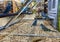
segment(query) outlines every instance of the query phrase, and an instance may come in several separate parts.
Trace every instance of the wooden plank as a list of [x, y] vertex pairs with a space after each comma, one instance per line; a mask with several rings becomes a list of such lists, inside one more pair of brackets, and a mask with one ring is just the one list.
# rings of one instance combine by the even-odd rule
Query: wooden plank
[[13, 12], [14, 14], [17, 10], [17, 7], [15, 3], [15, 0], [12, 0], [13, 4]]
[[43, 24], [45, 26], [49, 29], [56, 31], [58, 30], [55, 30], [53, 26], [49, 24], [52, 24], [50, 23], [52, 22], [48, 21], [45, 20]]

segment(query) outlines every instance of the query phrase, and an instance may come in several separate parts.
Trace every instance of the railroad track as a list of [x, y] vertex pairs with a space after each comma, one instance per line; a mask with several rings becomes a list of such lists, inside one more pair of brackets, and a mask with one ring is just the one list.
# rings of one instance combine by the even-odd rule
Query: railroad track
[[[28, 21], [25, 22], [23, 22], [23, 24], [21, 23], [23, 25], [18, 24], [20, 23], [17, 24], [15, 24], [19, 27], [14, 27], [17, 29], [13, 29], [11, 33], [10, 31], [10, 34], [6, 36], [1, 40], [0, 41], [4, 41], [4, 38], [8, 38], [8, 36], [12, 36], [10, 35], [15, 33], [13, 32], [18, 33], [23, 33], [24, 34], [29, 33], [31, 30], [32, 28], [30, 26], [30, 29], [26, 27], [28, 26], [27, 24], [25, 28], [23, 28], [24, 23], [26, 24], [26, 22], [29, 23]], [[25, 37], [20, 37], [23, 38]], [[20, 28], [20, 29], [19, 30], [19, 28]], [[10, 29], [9, 28], [9, 30], [10, 30]], [[27, 29], [27, 30], [26, 31], [26, 29]], [[28, 32], [28, 31], [29, 31], [29, 32]]]
[[[48, 27], [48, 29], [54, 30], [52, 30], [57, 32], [52, 32], [52, 31], [49, 32], [48, 31], [44, 31], [41, 28], [40, 29], [38, 28], [35, 29], [35, 33], [37, 33], [38, 32], [38, 36], [39, 34], [43, 34], [43, 35], [45, 34], [45, 35], [48, 35], [46, 38], [45, 36], [40, 36], [40, 37], [33, 37], [33, 38], [31, 38], [32, 40], [31, 42], [49, 42], [49, 41], [52, 42], [52, 41], [55, 42], [55, 41], [58, 41], [59, 42], [60, 41], [60, 38], [57, 38], [57, 36], [59, 36], [60, 35], [60, 33], [52, 27], [48, 22], [48, 21], [44, 21], [44, 23], [43, 23], [45, 26]], [[49, 38], [48, 36], [50, 36]], [[56, 40], [54, 41], [54, 40]], [[55, 37], [54, 36], [55, 36]], [[56, 38], [55, 38], [56, 37]]]
[[[0, 32], [1, 33], [0, 36], [0, 40], [4, 38], [10, 34], [12, 32], [17, 29], [17, 27], [25, 23], [27, 21], [23, 22], [23, 20], [18, 26], [18, 24], [10, 27]], [[14, 28], [14, 26], [15, 26], [15, 27]], [[6, 34], [5, 35], [5, 33], [6, 33]]]
[[[6, 36], [10, 34], [8, 33], [10, 33], [16, 29], [16, 27], [20, 26], [18, 24], [17, 25], [15, 24], [16, 25], [12, 24], [13, 26], [7, 28], [0, 31], [0, 40], [4, 38]], [[20, 20], [18, 23], [20, 22], [20, 25], [21, 25], [27, 21], [23, 21], [23, 17], [26, 15], [21, 15], [20, 18], [22, 18], [18, 20]], [[14, 26], [15, 26], [15, 27], [14, 28]]]
[[[60, 35], [59, 33], [55, 33], [55, 32], [47, 32], [42, 30], [40, 27], [40, 26], [36, 26], [35, 27], [33, 26], [33, 27], [31, 27], [31, 23], [32, 23], [32, 21], [27, 21], [21, 25], [18, 23], [18, 24], [16, 24], [17, 27], [13, 27], [17, 29], [12, 30], [12, 33], [11, 33], [10, 34], [2, 39], [2, 40], [0, 40], [1, 42], [6, 41], [6, 42], [10, 42], [11, 41], [11, 42], [38, 42], [38, 41], [43, 41], [44, 42], [47, 39], [48, 41], [53, 39], [53, 40], [58, 40], [59, 41], [59, 40], [58, 40], [59, 38], [57, 39], [57, 38], [54, 38], [54, 39], [53, 38], [52, 39], [47, 37], [27, 37], [27, 36], [15, 36], [11, 34], [17, 33], [16, 34], [38, 34], [39, 35], [39, 34], [46, 34], [50, 36], [56, 36], [56, 35]], [[17, 27], [19, 27], [17, 28]], [[18, 39], [16, 40], [16, 39]], [[15, 25], [14, 25], [15, 26]], [[30, 25], [30, 26], [29, 26]], [[9, 30], [10, 30], [10, 29]], [[12, 36], [11, 35], [12, 35]]]

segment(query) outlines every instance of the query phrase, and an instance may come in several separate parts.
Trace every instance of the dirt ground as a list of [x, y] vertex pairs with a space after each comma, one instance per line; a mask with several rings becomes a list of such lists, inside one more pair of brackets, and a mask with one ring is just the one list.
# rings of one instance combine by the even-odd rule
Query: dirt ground
[[[27, 20], [24, 20], [8, 28], [4, 30], [0, 31], [0, 42], [60, 42], [60, 38], [56, 38], [50, 37], [51, 38], [47, 37], [41, 37], [43, 36], [38, 37], [34, 37], [20, 36], [16, 36], [19, 34], [35, 34], [40, 35], [41, 34], [51, 36], [60, 36], [60, 34], [57, 30], [53, 29], [53, 27], [49, 25], [47, 21], [38, 20], [37, 26], [32, 26], [32, 24], [34, 20], [35, 19], [29, 19], [29, 21], [26, 17]], [[43, 24], [50, 29], [54, 31], [55, 31], [57, 32], [48, 31], [44, 31], [40, 26], [40, 24]], [[29, 16], [28, 15], [28, 17], [29, 17]], [[16, 34], [16, 35], [15, 36], [15, 34]]]

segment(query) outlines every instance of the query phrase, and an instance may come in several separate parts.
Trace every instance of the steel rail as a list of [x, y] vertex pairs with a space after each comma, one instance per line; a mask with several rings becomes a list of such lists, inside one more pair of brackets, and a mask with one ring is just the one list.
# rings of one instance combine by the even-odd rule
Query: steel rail
[[16, 17], [11, 19], [11, 21], [3, 28], [8, 28], [11, 23], [13, 23], [13, 21], [15, 21], [21, 14], [26, 8], [28, 5], [29, 7], [29, 4], [33, 1], [31, 0], [27, 3], [27, 4], [21, 11]]
[[13, 36], [21, 36], [32, 37], [43, 37], [54, 38], [60, 38], [60, 36], [49, 36], [46, 34], [38, 34], [40, 35], [36, 34], [13, 34]]
[[[12, 16], [12, 17], [5, 26], [1, 27], [0, 26], [0, 30], [7, 28], [11, 25], [15, 23], [16, 22], [12, 22], [15, 21], [17, 19], [26, 8], [28, 5], [29, 7], [29, 5], [32, 1], [33, 0], [28, 0], [30, 1], [26, 4], [25, 8], [24, 6], [23, 8], [16, 17], [14, 16]], [[18, 22], [17, 20], [16, 23]]]

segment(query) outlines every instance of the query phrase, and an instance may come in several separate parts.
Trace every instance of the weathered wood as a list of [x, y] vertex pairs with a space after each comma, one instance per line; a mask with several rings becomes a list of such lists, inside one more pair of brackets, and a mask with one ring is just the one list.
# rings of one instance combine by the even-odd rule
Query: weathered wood
[[13, 12], [14, 14], [17, 10], [17, 8], [15, 0], [12, 0], [13, 6]]

